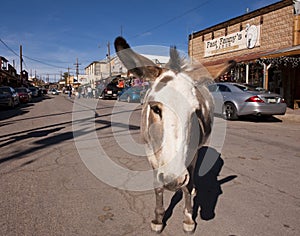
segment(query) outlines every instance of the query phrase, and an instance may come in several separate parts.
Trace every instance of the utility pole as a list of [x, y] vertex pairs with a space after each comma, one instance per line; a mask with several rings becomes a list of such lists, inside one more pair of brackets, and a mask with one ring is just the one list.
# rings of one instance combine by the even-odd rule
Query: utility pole
[[108, 42], [107, 45], [108, 51], [107, 58], [109, 66], [109, 76], [110, 78], [112, 74], [111, 69], [111, 65], [110, 61], [111, 63], [110, 58], [110, 42]]
[[22, 66], [22, 61], [23, 63], [22, 56], [22, 45], [20, 45], [20, 78], [21, 84], [23, 79], [22, 76], [22, 69], [23, 71]]
[[65, 79], [65, 86], [68, 86], [68, 81], [70, 84], [70, 67], [68, 66], [67, 70], [68, 68], [68, 74], [66, 78]]
[[[76, 67], [76, 73], [77, 83], [78, 81], [79, 69], [79, 65], [80, 65], [82, 64], [78, 63], [78, 58], [76, 58], [76, 63], [74, 64]], [[73, 82], [74, 82], [74, 81], [73, 80]]]

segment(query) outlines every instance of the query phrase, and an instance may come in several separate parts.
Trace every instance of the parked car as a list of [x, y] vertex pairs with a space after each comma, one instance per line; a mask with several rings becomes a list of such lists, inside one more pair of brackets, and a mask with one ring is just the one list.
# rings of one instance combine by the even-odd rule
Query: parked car
[[30, 92], [31, 90], [32, 96], [33, 97], [37, 97], [42, 95], [39, 93], [39, 89], [35, 87], [29, 87]]
[[19, 98], [17, 92], [11, 87], [7, 86], [3, 86], [1, 87], [0, 88], [0, 105], [6, 107], [14, 108], [15, 106], [19, 105]]
[[149, 85], [145, 85], [144, 87], [143, 85], [143, 88], [140, 92], [140, 100], [141, 106], [144, 102], [144, 99], [148, 90], [149, 90]]
[[42, 90], [41, 91], [41, 94], [44, 95], [46, 95], [48, 93], [48, 89], [47, 89], [43, 87], [38, 89]]
[[59, 95], [59, 91], [57, 89], [53, 88], [49, 90], [48, 89], [48, 94], [57, 95]]
[[27, 103], [31, 101], [31, 97], [30, 92], [29, 94], [27, 88], [23, 87], [18, 87], [20, 88], [16, 88], [15, 90], [17, 93], [19, 98], [19, 102], [22, 103]]
[[103, 99], [117, 99], [117, 97], [119, 93], [122, 89], [117, 87], [118, 86], [114, 83], [109, 83], [105, 88], [100, 96]]
[[222, 115], [224, 119], [232, 120], [236, 119], [240, 116], [252, 115], [261, 116], [284, 115], [286, 111], [287, 106], [282, 96], [278, 94], [269, 92], [269, 91], [258, 89], [252, 86], [251, 87], [243, 84], [233, 83], [216, 83], [208, 86], [209, 90], [214, 98], [215, 106], [215, 113]]
[[32, 98], [32, 93], [30, 89], [28, 88], [26, 88], [27, 93], [29, 94], [30, 100], [31, 102]]
[[137, 87], [130, 87], [122, 90], [121, 94], [119, 94], [118, 99], [118, 101], [127, 101], [128, 103], [135, 102], [140, 102], [140, 93], [143, 89], [143, 87], [139, 86], [135, 86]]

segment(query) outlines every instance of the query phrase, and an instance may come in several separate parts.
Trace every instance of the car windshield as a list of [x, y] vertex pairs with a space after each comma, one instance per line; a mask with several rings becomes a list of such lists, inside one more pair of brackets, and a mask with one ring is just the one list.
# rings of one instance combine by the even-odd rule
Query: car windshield
[[136, 87], [132, 87], [131, 89], [136, 91], [144, 89], [142, 88], [144, 87], [137, 86]]
[[208, 88], [210, 92], [216, 92], [218, 87], [217, 86], [216, 84], [211, 84], [213, 85], [209, 85]]
[[111, 83], [107, 85], [106, 88], [109, 89], [116, 89], [117, 88], [116, 84], [113, 84]]
[[16, 88], [16, 91], [19, 92], [27, 93], [27, 90], [24, 88]]

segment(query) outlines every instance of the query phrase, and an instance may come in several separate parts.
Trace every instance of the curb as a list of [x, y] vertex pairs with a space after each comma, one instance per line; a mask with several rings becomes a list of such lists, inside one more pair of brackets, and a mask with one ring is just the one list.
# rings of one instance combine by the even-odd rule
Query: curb
[[284, 121], [288, 121], [299, 122], [300, 124], [300, 115], [288, 114], [286, 114], [282, 116], [273, 116], [276, 117], [278, 119], [280, 119]]

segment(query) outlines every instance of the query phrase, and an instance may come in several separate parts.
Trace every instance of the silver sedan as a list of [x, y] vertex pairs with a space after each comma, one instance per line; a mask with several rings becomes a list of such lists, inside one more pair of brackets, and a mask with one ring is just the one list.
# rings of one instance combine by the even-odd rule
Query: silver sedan
[[283, 98], [278, 94], [256, 88], [252, 86], [248, 86], [243, 84], [233, 83], [216, 83], [208, 86], [209, 89], [214, 99], [215, 105], [215, 113], [222, 115], [224, 119], [231, 120], [236, 119], [240, 116], [251, 115], [261, 116], [284, 115], [286, 111], [287, 106]]

